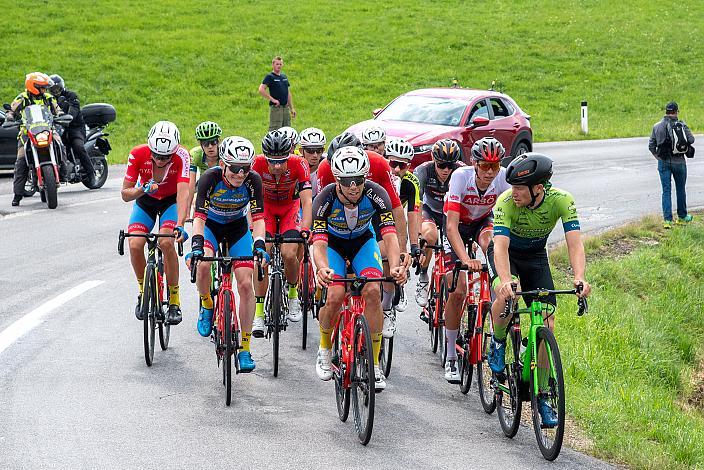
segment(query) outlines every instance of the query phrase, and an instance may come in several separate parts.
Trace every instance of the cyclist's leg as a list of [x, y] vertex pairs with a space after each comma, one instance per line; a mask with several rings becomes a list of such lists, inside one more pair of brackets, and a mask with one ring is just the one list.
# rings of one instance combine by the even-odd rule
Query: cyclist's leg
[[[509, 316], [501, 319], [501, 315], [505, 309], [507, 298], [497, 294], [495, 300], [492, 305], [492, 319], [494, 331], [494, 339], [500, 341], [505, 341], [507, 330], [507, 326], [510, 320]], [[494, 247], [493, 242], [489, 242], [486, 254], [490, 269], [490, 274], [492, 277], [492, 288], [498, 287], [499, 279], [496, 273], [494, 258]], [[518, 272], [513, 258], [509, 251], [510, 268], [512, 275], [517, 276]]]
[[[457, 361], [457, 356], [455, 345], [459, 331], [460, 321], [467, 291], [467, 275], [466, 271], [461, 271], [458, 276], [455, 292], [449, 293], [447, 302], [445, 306], [445, 335], [447, 356], [448, 364], [446, 364], [446, 378], [449, 380], [459, 378], [455, 368], [451, 374], [449, 370], [453, 365], [450, 361]], [[444, 248], [445, 258], [445, 264], [448, 268], [454, 265], [459, 258], [452, 248], [450, 242], [444, 234], [442, 242]], [[472, 238], [472, 226], [459, 225], [458, 229], [463, 242], [466, 244], [471, 242]], [[448, 271], [445, 277], [448, 288], [453, 285], [453, 271]]]
[[[210, 336], [212, 329], [214, 302], [211, 293], [211, 266], [212, 262], [200, 262], [197, 267], [197, 287], [200, 299], [200, 309], [197, 322], [197, 328], [201, 336], [206, 337]], [[204, 255], [210, 257], [217, 252], [218, 242], [217, 230], [214, 228], [218, 225], [207, 220], [204, 229]]]
[[[329, 351], [332, 347], [331, 338], [332, 331], [338, 320], [345, 293], [344, 285], [340, 283], [333, 283], [328, 286], [327, 292], [327, 296], [325, 304], [319, 313], [320, 349]], [[346, 269], [346, 265], [345, 261], [338, 251], [338, 248], [329, 245], [327, 249], [328, 261], [329, 268], [333, 270], [336, 278], [341, 278], [345, 276]]]
[[[164, 269], [166, 276], [169, 293], [169, 304], [179, 306], [180, 308], [179, 287], [179, 271], [178, 258], [173, 238], [163, 238], [159, 240], [159, 245], [164, 257]], [[177, 204], [173, 202], [160, 212], [159, 225], [160, 227], [159, 234], [172, 234], [176, 225], [177, 215]]]
[[[425, 240], [427, 244], [436, 245], [438, 240], [438, 226], [435, 215], [424, 205], [422, 211], [421, 238]], [[423, 261], [421, 264], [421, 270], [426, 273], [432, 257], [432, 249], [427, 248], [423, 251], [424, 257]]]
[[[264, 270], [264, 276], [262, 280], [259, 280], [258, 277], [254, 279], [255, 305], [255, 317], [259, 319], [257, 323], [263, 326], [263, 320], [265, 316], [264, 307], [264, 301], [267, 289], [268, 289], [268, 266]], [[273, 236], [276, 232], [276, 224], [278, 218], [273, 205], [269, 204], [264, 204], [264, 209], [265, 231], [267, 237]], [[270, 242], [266, 247], [267, 252], [270, 252], [271, 248]], [[260, 337], [257, 329], [255, 336]]]
[[[370, 283], [365, 285], [362, 292], [365, 302], [365, 316], [368, 322], [372, 336], [372, 342], [375, 366], [378, 365], [378, 359], [381, 342], [381, 333], [383, 322], [383, 318], [382, 307], [380, 297], [379, 284], [375, 283]], [[378, 277], [382, 276], [382, 270], [381, 255], [375, 237], [371, 236], [364, 242], [353, 257], [351, 264], [354, 271], [357, 276]]]
[[[235, 263], [235, 276], [239, 298], [239, 310], [240, 328], [242, 332], [242, 344], [243, 350], [249, 351], [249, 336], [251, 336], [253, 317], [254, 319], [255, 301], [252, 288], [253, 266], [253, 261], [239, 261]], [[252, 252], [253, 240], [252, 236], [246, 225], [243, 224], [243, 230], [241, 235], [237, 241], [231, 244], [229, 252], [229, 256], [236, 257], [251, 256]]]
[[[290, 286], [296, 286], [298, 281], [299, 267], [300, 260], [298, 256], [299, 244], [284, 244], [281, 250], [285, 271], [285, 276]], [[281, 216], [279, 231], [286, 237], [300, 237], [301, 224], [301, 220], [299, 216], [299, 202], [297, 199]]]
[[[150, 232], [154, 226], [156, 218], [156, 212], [152, 212], [150, 207], [145, 207], [136, 202], [133, 206], [128, 225], [128, 233], [135, 234], [145, 234]], [[146, 259], [144, 249], [146, 243], [146, 239], [140, 237], [128, 238], [130, 254], [130, 261], [139, 284], [141, 293], [143, 289], [144, 273], [146, 265]]]

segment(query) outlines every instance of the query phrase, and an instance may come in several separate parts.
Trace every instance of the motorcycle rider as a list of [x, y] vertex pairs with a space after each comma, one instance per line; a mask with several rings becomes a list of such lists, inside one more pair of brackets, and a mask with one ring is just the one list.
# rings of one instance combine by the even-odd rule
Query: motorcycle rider
[[[10, 105], [10, 110], [7, 111], [4, 126], [8, 127], [13, 126], [12, 122], [21, 115], [22, 111], [28, 106], [36, 104], [42, 104], [48, 107], [55, 117], [63, 114], [55, 98], [47, 91], [53, 83], [49, 76], [40, 72], [34, 72], [26, 75], [25, 80], [25, 91], [19, 94]], [[29, 169], [25, 157], [25, 145], [28, 139], [26, 130], [22, 125], [18, 135], [18, 144], [17, 159], [15, 163], [13, 186], [14, 197], [12, 201], [12, 206], [18, 206], [24, 194]], [[59, 136], [55, 134], [55, 138], [59, 140]]]
[[79, 159], [84, 172], [88, 179], [89, 186], [94, 186], [96, 177], [94, 168], [91, 160], [85, 148], [86, 134], [86, 127], [81, 112], [79, 99], [78, 95], [74, 92], [65, 88], [65, 82], [61, 76], [54, 74], [49, 77], [54, 83], [48, 88], [51, 95], [55, 97], [60, 108], [65, 113], [70, 114], [73, 118], [65, 132], [63, 138], [64, 144], [72, 149], [75, 157]]

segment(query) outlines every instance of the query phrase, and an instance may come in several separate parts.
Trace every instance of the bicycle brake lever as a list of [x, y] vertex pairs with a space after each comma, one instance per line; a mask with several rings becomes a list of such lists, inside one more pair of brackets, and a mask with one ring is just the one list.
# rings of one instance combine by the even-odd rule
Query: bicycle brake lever
[[178, 255], [179, 257], [183, 257], [183, 244], [182, 242], [178, 242]]
[[504, 310], [500, 314], [500, 318], [506, 318], [511, 312], [511, 305], [512, 299], [510, 299], [506, 301], [506, 306]]
[[191, 283], [196, 283], [197, 270], [196, 269], [196, 262], [197, 260], [195, 256], [191, 258], [191, 266], [190, 273]]
[[124, 255], [124, 241], [125, 237], [124, 230], [120, 230], [118, 244], [118, 252], [120, 256]]
[[578, 304], [579, 308], [577, 313], [579, 317], [580, 316], [581, 316], [588, 312], [588, 303], [586, 298], [579, 298], [578, 300]]

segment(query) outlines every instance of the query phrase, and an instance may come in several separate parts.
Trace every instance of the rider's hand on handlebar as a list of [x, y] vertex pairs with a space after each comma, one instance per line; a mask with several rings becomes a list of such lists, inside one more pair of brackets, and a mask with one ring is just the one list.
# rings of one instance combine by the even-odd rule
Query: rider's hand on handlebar
[[394, 268], [390, 269], [390, 274], [394, 279], [397, 284], [401, 286], [405, 284], [407, 280], [407, 268], [403, 266], [401, 266]]
[[175, 237], [175, 241], [178, 243], [184, 243], [188, 238], [189, 237], [183, 226], [176, 226], [174, 229], [173, 233]]
[[400, 256], [400, 266], [404, 271], [408, 270], [413, 260], [409, 253], [401, 253]]
[[316, 273], [316, 277], [320, 286], [327, 287], [334, 279], [334, 271], [329, 268], [319, 268]]
[[574, 279], [573, 283], [576, 289], [581, 283], [582, 287], [582, 288], [581, 292], [576, 295], [579, 297], [584, 298], [588, 297], [591, 291], [591, 289], [590, 285], [587, 281], [580, 279]]
[[253, 247], [253, 255], [256, 261], [264, 268], [267, 266], [270, 260], [270, 256], [266, 251], [266, 245], [263, 239], [259, 239], [254, 242]]
[[143, 185], [142, 188], [145, 194], [149, 195], [153, 194], [159, 189], [159, 185], [154, 180], [150, 180]]
[[482, 269], [482, 264], [480, 260], [468, 258], [464, 260], [461, 260], [463, 264], [463, 265], [467, 266], [470, 271], [481, 271]]
[[508, 282], [502, 282], [496, 290], [496, 294], [500, 297], [506, 299], [510, 298], [513, 299], [515, 298], [515, 292], [513, 288], [513, 280]]

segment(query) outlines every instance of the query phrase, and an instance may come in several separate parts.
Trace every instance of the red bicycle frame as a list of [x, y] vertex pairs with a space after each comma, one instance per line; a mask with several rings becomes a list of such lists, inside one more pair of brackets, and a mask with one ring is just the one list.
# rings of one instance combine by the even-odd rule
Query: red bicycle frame
[[[488, 268], [486, 264], [482, 264], [482, 271], [470, 271], [465, 279], [466, 287], [466, 295], [460, 310], [461, 311], [470, 305], [475, 305], [477, 314], [474, 323], [474, 327], [470, 329], [471, 335], [468, 342], [469, 350], [469, 364], [474, 365], [482, 361], [482, 349], [484, 309], [490, 304], [491, 299]], [[468, 269], [458, 261], [453, 270], [453, 280], [450, 292], [455, 290], [460, 272]], [[459, 357], [463, 357], [465, 350], [462, 345], [456, 343], [455, 348]], [[475, 286], [479, 284], [479, 294], [477, 295]]]

